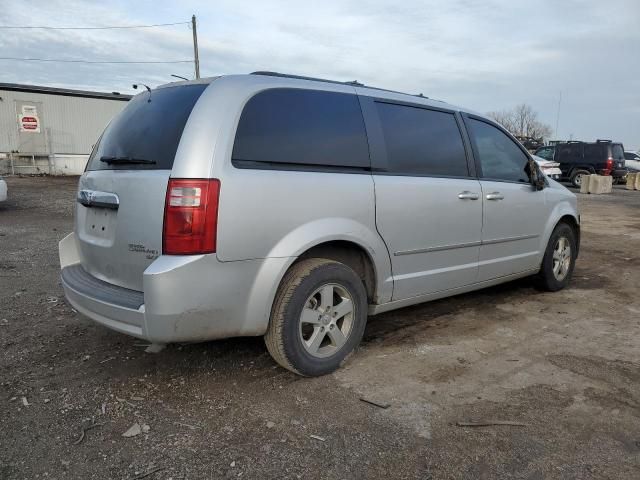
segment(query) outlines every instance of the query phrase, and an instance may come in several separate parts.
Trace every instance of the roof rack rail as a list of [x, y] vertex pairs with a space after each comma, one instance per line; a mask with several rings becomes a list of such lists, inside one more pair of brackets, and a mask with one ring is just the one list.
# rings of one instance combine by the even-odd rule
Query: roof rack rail
[[612, 140], [608, 139], [597, 139], [596, 142], [599, 143], [612, 143]]
[[278, 77], [287, 78], [298, 79], [303, 80], [316, 81], [327, 83], [339, 84], [361, 86], [366, 86], [356, 80], [346, 82], [305, 76], [289, 74], [282, 73], [270, 71], [256, 71], [251, 73], [251, 75], [258, 75]]
[[395, 93], [406, 95], [415, 96], [420, 98], [429, 99], [429, 98], [421, 93], [419, 94], [410, 94], [403, 92], [365, 85], [356, 80], [348, 81], [339, 81], [320, 78], [312, 77], [269, 71], [255, 71], [250, 73], [253, 75], [258, 75], [278, 77], [321, 82], [353, 86], [362, 87], [386, 92]]

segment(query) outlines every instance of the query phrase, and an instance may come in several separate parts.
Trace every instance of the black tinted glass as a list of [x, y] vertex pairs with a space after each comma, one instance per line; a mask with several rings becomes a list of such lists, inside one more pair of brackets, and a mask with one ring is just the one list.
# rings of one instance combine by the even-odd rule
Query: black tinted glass
[[529, 159], [511, 138], [497, 128], [489, 124], [478, 120], [470, 119], [469, 124], [471, 136], [475, 144], [481, 165], [483, 177], [493, 179], [521, 182], [530, 182], [527, 172]]
[[196, 102], [206, 87], [206, 83], [162, 88], [138, 95], [132, 99], [122, 111], [109, 124], [91, 155], [87, 170], [123, 169], [171, 169], [181, 136], [188, 118]]
[[378, 114], [381, 121], [386, 148], [389, 168], [392, 173], [414, 175], [455, 176], [468, 176], [468, 169], [463, 142], [454, 114], [450, 113], [400, 105], [376, 102]]
[[556, 160], [563, 163], [574, 162], [578, 162], [582, 161], [583, 144], [579, 143], [574, 144], [561, 144], [557, 147], [558, 151], [557, 155]]
[[370, 167], [367, 139], [362, 115], [358, 99], [355, 95], [331, 92], [294, 89], [272, 89], [256, 94], [246, 105], [239, 121], [233, 151], [233, 158], [235, 166], [248, 166], [247, 162], [266, 162], [279, 164], [366, 168]]

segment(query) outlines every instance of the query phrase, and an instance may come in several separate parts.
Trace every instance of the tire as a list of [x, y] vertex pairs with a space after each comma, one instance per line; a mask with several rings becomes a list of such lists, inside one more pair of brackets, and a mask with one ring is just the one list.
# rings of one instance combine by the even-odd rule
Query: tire
[[[536, 284], [540, 289], [553, 292], [560, 290], [567, 286], [571, 278], [575, 266], [575, 262], [577, 254], [576, 235], [572, 227], [565, 223], [560, 223], [555, 228], [549, 240], [541, 266], [540, 270], [536, 277]], [[564, 249], [562, 246], [563, 238], [570, 251], [560, 254], [559, 252]], [[561, 263], [566, 266], [561, 267]]]
[[331, 260], [318, 258], [302, 260], [293, 265], [285, 275], [277, 291], [265, 340], [268, 351], [276, 362], [283, 367], [302, 376], [319, 376], [333, 372], [343, 364], [361, 342], [367, 319], [367, 295], [363, 282], [353, 270], [344, 264]]
[[570, 180], [573, 186], [577, 188], [581, 187], [582, 180], [582, 176], [585, 175], [589, 175], [592, 173], [588, 171], [583, 169], [576, 169], [578, 170], [573, 171], [571, 175]]

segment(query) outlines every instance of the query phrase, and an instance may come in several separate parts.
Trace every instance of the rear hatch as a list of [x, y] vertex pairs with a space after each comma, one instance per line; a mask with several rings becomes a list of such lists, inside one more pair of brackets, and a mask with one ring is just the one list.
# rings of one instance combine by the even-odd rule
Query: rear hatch
[[113, 119], [94, 148], [85, 171], [80, 180], [76, 206], [75, 227], [82, 266], [87, 272], [104, 281], [133, 290], [142, 291], [143, 272], [162, 252], [162, 237], [164, 206], [167, 186], [182, 133], [191, 111], [207, 84], [188, 84], [165, 87], [138, 95], [129, 102], [126, 108]]

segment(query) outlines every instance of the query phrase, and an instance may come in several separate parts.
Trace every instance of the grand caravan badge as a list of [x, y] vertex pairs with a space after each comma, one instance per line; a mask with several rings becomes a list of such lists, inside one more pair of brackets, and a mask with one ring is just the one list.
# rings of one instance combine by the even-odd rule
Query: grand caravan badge
[[129, 251], [137, 253], [141, 253], [145, 254], [146, 258], [150, 260], [156, 259], [159, 255], [159, 251], [155, 249], [149, 249], [143, 245], [139, 244], [129, 243], [128, 246]]

